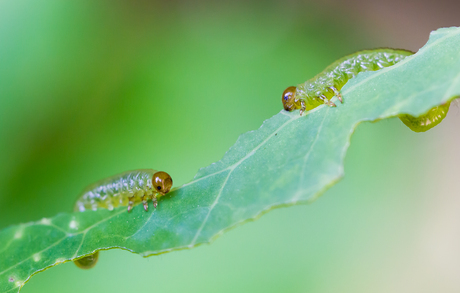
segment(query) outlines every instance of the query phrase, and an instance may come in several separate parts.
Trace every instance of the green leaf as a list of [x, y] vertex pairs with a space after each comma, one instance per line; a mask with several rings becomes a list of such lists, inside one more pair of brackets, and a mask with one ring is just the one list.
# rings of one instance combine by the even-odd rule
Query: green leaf
[[254, 219], [273, 208], [312, 201], [343, 176], [343, 160], [353, 132], [357, 125], [363, 121], [373, 121], [396, 116], [403, 113], [418, 116], [460, 94], [460, 28], [446, 28], [432, 33], [429, 42], [417, 53], [394, 66], [375, 72], [363, 73], [348, 82], [342, 90], [344, 104], [337, 103], [337, 108], [321, 106], [300, 117], [298, 111], [291, 113], [282, 111], [264, 122], [258, 130], [243, 134], [220, 161], [200, 170], [192, 181], [176, 189], [160, 201], [158, 209], [145, 212], [139, 205], [129, 214], [124, 207], [112, 211], [100, 210], [96, 212], [70, 213], [59, 214], [53, 218], [10, 227], [0, 232], [0, 292], [17, 292], [32, 275], [57, 264], [73, 260], [100, 250], [121, 248], [146, 256], [187, 248], [211, 241], [225, 231], [247, 221]]

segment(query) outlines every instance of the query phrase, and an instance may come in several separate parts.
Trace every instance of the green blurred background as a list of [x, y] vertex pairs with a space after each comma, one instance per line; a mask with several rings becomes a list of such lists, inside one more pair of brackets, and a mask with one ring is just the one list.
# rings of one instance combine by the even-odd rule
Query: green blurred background
[[[258, 128], [263, 121], [281, 110], [280, 96], [285, 87], [304, 82], [341, 56], [363, 49], [379, 47], [392, 47], [416, 50], [426, 42], [430, 31], [443, 26], [460, 25], [457, 12], [460, 7], [456, 1], [254, 1], [116, 1], [0, 0], [0, 227], [50, 217], [60, 212], [70, 212], [79, 193], [87, 184], [125, 170], [151, 168], [168, 171], [178, 186], [190, 180], [198, 169], [220, 159], [241, 133]], [[346, 177], [312, 205], [279, 209], [227, 233], [210, 245], [147, 258], [119, 250], [104, 251], [96, 268], [87, 271], [79, 270], [70, 262], [34, 276], [21, 292], [429, 292], [460, 292], [460, 286], [460, 205], [458, 177], [460, 171], [459, 108], [454, 105], [444, 123], [427, 133], [414, 134], [397, 119], [359, 125], [345, 160]]]

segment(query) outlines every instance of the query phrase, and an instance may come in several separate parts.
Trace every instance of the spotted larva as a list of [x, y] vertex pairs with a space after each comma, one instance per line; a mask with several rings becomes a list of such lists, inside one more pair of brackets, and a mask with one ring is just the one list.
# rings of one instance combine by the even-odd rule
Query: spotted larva
[[[342, 97], [339, 91], [346, 84], [348, 80], [356, 76], [359, 72], [374, 71], [394, 65], [414, 53], [406, 50], [386, 49], [381, 49], [360, 51], [342, 58], [333, 63], [315, 77], [296, 87], [292, 86], [287, 88], [283, 93], [282, 98], [283, 106], [286, 111], [292, 111], [296, 109], [300, 109], [300, 116], [305, 111], [311, 110], [322, 104], [328, 105], [332, 107], [337, 106], [330, 100], [334, 95], [343, 103]], [[450, 103], [433, 108], [426, 114], [418, 117], [414, 117], [410, 115], [399, 115], [400, 119], [410, 128], [414, 131], [419, 132], [425, 131], [435, 126], [441, 122], [447, 114]]]
[[[169, 192], [173, 183], [171, 176], [165, 172], [148, 169], [141, 169], [139, 170], [129, 171], [106, 178], [88, 186], [83, 192], [75, 204], [74, 210], [82, 212], [88, 210], [96, 210], [99, 208], [103, 208], [111, 210], [119, 206], [128, 206], [128, 213], [132, 210], [133, 206], [142, 202], [145, 210], [148, 211], [148, 200], [151, 199], [156, 209], [158, 202], [158, 198]], [[74, 261], [79, 268], [88, 269], [93, 267], [98, 260], [99, 252], [93, 254]]]

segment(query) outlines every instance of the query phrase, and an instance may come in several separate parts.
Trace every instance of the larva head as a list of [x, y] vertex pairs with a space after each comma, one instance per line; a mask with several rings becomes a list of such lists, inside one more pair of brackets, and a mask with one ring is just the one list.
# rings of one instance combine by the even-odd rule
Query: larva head
[[168, 173], [161, 171], [155, 173], [152, 178], [152, 185], [156, 192], [161, 193], [159, 194], [164, 195], [169, 192], [172, 186], [173, 182], [171, 177]]
[[301, 107], [301, 101], [298, 99], [296, 99], [296, 87], [292, 86], [290, 86], [283, 92], [282, 97], [282, 102], [285, 110], [288, 111], [292, 111], [296, 109], [300, 109]]

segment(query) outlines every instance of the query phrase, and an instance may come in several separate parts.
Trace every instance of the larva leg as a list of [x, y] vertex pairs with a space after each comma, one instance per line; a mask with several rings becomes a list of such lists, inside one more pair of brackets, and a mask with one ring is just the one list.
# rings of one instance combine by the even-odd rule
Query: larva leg
[[326, 104], [332, 107], [336, 107], [335, 103], [331, 102], [333, 101], [328, 100], [326, 96], [325, 95], [321, 95], [317, 97], [325, 103], [323, 104]]
[[129, 213], [132, 209], [134, 204], [134, 195], [130, 197], [128, 197], [129, 202], [128, 203], [128, 211]]
[[338, 89], [333, 86], [329, 87], [334, 93], [337, 98], [339, 99], [342, 104], [343, 102], [342, 97], [339, 91], [338, 90]]
[[148, 195], [144, 194], [142, 197], [142, 200], [145, 212], [146, 211], [148, 211]]
[[154, 197], [153, 195], [152, 200], [154, 208], [157, 208], [158, 205], [158, 201], [155, 195]]
[[302, 116], [303, 112], [306, 110], [306, 106], [304, 101], [302, 99], [301, 102], [300, 116]]

